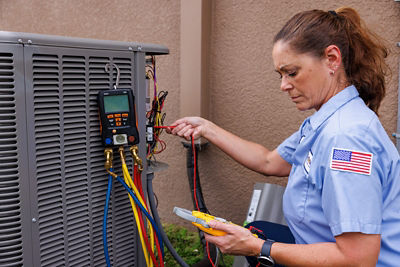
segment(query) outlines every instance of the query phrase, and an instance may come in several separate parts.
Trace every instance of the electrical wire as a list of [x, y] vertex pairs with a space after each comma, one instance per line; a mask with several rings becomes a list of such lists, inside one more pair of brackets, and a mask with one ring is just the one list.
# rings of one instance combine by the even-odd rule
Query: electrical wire
[[[104, 207], [103, 226], [103, 244], [105, 260], [106, 260], [107, 267], [111, 267], [111, 265], [108, 251], [107, 236], [107, 218], [109, 206], [109, 202], [111, 193], [112, 185], [112, 181], [113, 177], [110, 175], [109, 174], [108, 183], [106, 197], [105, 205]], [[111, 169], [110, 169], [111, 171], [113, 170]]]
[[209, 260], [212, 266], [212, 267], [216, 267], [215, 264], [214, 264], [212, 259], [210, 255], [209, 245], [207, 241], [206, 244], [207, 255]]
[[[156, 142], [156, 143], [160, 144], [161, 148], [162, 149], [157, 150], [155, 149], [153, 150], [153, 154], [158, 154], [162, 152], [166, 149], [166, 145], [165, 141], [164, 141], [160, 139], [159, 139], [158, 135], [154, 134], [154, 138]], [[157, 146], [156, 147], [157, 149]]]
[[194, 140], [193, 134], [191, 137], [192, 150], [194, 163], [194, 171], [193, 175], [194, 179], [194, 197], [196, 208], [199, 212], [200, 210], [198, 203], [196, 189], [196, 172], [197, 168], [196, 164], [196, 154]]
[[[193, 155], [194, 167], [194, 171], [193, 175], [194, 179], [193, 178], [194, 190], [194, 198], [196, 207], [199, 212], [200, 210], [198, 203], [196, 189], [196, 179], [197, 165], [196, 150], [194, 142], [194, 137], [192, 133], [191, 139], [192, 151]], [[215, 265], [211, 258], [210, 254], [209, 245], [207, 241], [206, 242], [206, 249], [208, 258], [212, 266], [213, 267], [215, 267]]]
[[[158, 92], [158, 87], [156, 75], [156, 63], [155, 58], [156, 57], [152, 56], [152, 64], [146, 66], [148, 69], [146, 75], [149, 79], [153, 79], [154, 85], [153, 94], [153, 98], [150, 111], [148, 111], [146, 115], [147, 121], [147, 127], [153, 128], [152, 135], [153, 133], [152, 140], [147, 142], [147, 151], [146, 158], [149, 160], [154, 157], [154, 154], [158, 154], [166, 149], [166, 143], [159, 138], [163, 130], [157, 127], [163, 125], [166, 114], [161, 112], [164, 106], [165, 100], [168, 94], [168, 91], [162, 91]], [[158, 147], [161, 146], [161, 148]]]
[[163, 129], [168, 129], [166, 128], [172, 129], [176, 127], [177, 126], [154, 126], [154, 128]]

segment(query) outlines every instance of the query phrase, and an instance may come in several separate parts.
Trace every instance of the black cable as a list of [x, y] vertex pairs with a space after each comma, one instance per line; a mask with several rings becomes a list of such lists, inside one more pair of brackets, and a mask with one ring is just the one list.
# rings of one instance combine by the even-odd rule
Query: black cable
[[154, 175], [153, 173], [149, 173], [148, 175], [147, 173], [147, 189], [150, 206], [153, 217], [158, 227], [163, 240], [163, 241], [170, 252], [177, 262], [183, 267], [189, 267], [189, 266], [179, 255], [173, 247], [166, 234], [163, 229], [157, 209], [154, 197], [154, 193], [153, 189], [152, 182]]
[[155, 203], [156, 208], [158, 208], [158, 205], [159, 203], [157, 195], [154, 193]]
[[220, 253], [222, 265], [223, 267], [227, 267], [226, 266], [223, 255], [224, 254]]
[[[202, 191], [200, 180], [199, 170], [198, 166], [196, 169], [196, 201], [193, 193], [195, 193], [194, 188], [194, 153], [198, 154], [199, 149], [200, 145], [195, 145], [195, 150], [194, 152], [191, 144], [183, 143], [184, 147], [187, 148], [187, 171], [189, 183], [190, 188], [194, 207], [196, 210], [198, 205], [200, 211], [209, 214], [209, 212], [205, 204], [203, 196]], [[208, 254], [206, 246], [206, 242], [203, 231], [199, 230], [199, 234], [202, 245], [203, 245], [204, 255], [203, 259], [191, 266], [193, 267], [208, 267], [212, 266], [208, 258]], [[215, 245], [209, 242], [209, 253], [212, 260], [214, 262], [216, 261], [217, 253], [217, 249]], [[196, 157], [196, 167], [198, 164], [198, 157]], [[195, 204], [197, 199], [197, 205]]]
[[[187, 148], [187, 172], [189, 183], [189, 185], [191, 192], [194, 208], [196, 211], [198, 205], [200, 211], [205, 213], [209, 213], [209, 212], [205, 204], [202, 192], [202, 190], [200, 182], [200, 178], [199, 174], [198, 167], [196, 169], [196, 192], [197, 206], [195, 201], [194, 192], [194, 155], [192, 150], [192, 146], [189, 144], [183, 143], [184, 147]], [[198, 145], [195, 146], [195, 150], [196, 156], [198, 153]], [[196, 158], [196, 166], [199, 166], [198, 165], [198, 158]]]

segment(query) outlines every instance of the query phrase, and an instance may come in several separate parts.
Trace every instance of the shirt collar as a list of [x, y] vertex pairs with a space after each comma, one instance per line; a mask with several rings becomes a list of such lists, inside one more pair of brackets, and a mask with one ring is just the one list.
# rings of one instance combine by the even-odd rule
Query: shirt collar
[[359, 95], [357, 90], [354, 85], [352, 85], [347, 87], [329, 99], [326, 103], [322, 105], [320, 109], [312, 115], [310, 117], [310, 121], [311, 127], [315, 130], [334, 113], [342, 106], [351, 100]]

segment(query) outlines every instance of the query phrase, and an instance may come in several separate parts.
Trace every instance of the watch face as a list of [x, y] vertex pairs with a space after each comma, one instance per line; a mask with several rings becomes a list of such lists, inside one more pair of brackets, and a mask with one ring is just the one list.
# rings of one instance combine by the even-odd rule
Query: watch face
[[263, 256], [259, 256], [258, 259], [259, 263], [263, 266], [274, 266], [274, 261], [271, 257]]

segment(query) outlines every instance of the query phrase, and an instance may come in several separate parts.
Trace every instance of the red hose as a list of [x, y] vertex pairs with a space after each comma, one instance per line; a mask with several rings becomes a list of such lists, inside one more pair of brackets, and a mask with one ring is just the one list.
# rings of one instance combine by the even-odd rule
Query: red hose
[[151, 245], [149, 241], [149, 239], [146, 233], [147, 233], [145, 228], [144, 225], [142, 214], [142, 212], [138, 206], [136, 206], [136, 210], [137, 208], [140, 224], [140, 225], [144, 239], [147, 249], [150, 255], [155, 267], [159, 267], [158, 263], [152, 250]]
[[[134, 165], [134, 183], [138, 189], [145, 204], [146, 209], [149, 210], [146, 200], [144, 196], [141, 179], [141, 175], [139, 171], [138, 170], [137, 165]], [[164, 261], [162, 257], [163, 253], [162, 255], [160, 244], [158, 238], [156, 234], [154, 234], [154, 237], [159, 258], [160, 266], [164, 267]], [[143, 230], [144, 226], [141, 212], [137, 206], [139, 214], [139, 218], [141, 221], [142, 232], [146, 234], [147, 232]], [[154, 256], [150, 244], [149, 245], [149, 253]], [[148, 238], [147, 234], [145, 238], [143, 238], [147, 241], [146, 243], [146, 247], [148, 242]], [[157, 267], [159, 266], [154, 262], [156, 261], [155, 256], [153, 261]]]

